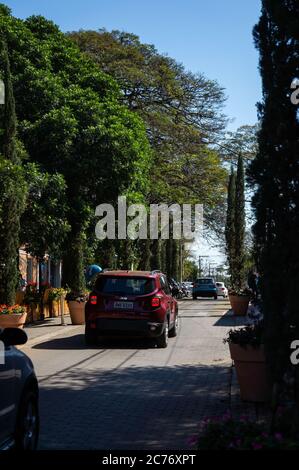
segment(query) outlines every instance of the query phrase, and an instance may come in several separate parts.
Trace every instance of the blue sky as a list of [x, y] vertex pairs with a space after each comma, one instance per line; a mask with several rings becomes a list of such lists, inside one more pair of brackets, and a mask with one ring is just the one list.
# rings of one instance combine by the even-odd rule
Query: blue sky
[[41, 14], [57, 23], [63, 31], [83, 29], [97, 29], [104, 27], [109, 30], [118, 29], [132, 32], [140, 36], [142, 41], [154, 44], [160, 52], [165, 52], [184, 64], [188, 70], [203, 72], [208, 78], [215, 79], [225, 88], [228, 99], [225, 112], [234, 122], [229, 125], [233, 129], [243, 124], [254, 124], [256, 120], [256, 103], [261, 97], [260, 80], [257, 67], [258, 55], [254, 47], [252, 37], [252, 29], [260, 14], [260, 0], [136, 0], [1, 0], [11, 8], [15, 16], [25, 18], [33, 14]]

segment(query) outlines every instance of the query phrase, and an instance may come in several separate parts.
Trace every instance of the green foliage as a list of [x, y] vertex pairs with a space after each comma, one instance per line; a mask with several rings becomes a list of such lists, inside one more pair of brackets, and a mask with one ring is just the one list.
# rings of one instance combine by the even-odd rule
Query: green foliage
[[[33, 251], [39, 254], [45, 247], [56, 256], [62, 251], [65, 265], [64, 281], [75, 290], [84, 288], [83, 267], [85, 259], [92, 257], [87, 247], [94, 236], [94, 209], [101, 202], [114, 202], [119, 194], [124, 194], [132, 201], [142, 201], [148, 190], [148, 171], [151, 159], [151, 155], [143, 121], [135, 114], [130, 112], [121, 100], [121, 94], [115, 81], [99, 69], [93, 62], [80, 52], [79, 48], [52, 23], [40, 16], [33, 16], [24, 21], [0, 14], [0, 26], [8, 45], [15, 91], [17, 116], [19, 121], [19, 133], [29, 158], [38, 164], [41, 172], [41, 182], [44, 186], [40, 203], [34, 198], [33, 208], [28, 206], [29, 216], [34, 220], [40, 213], [42, 222], [50, 223], [39, 241], [34, 240], [36, 233], [29, 225], [29, 218], [24, 215], [24, 238]], [[60, 225], [60, 233], [50, 234], [55, 221]], [[56, 190], [50, 188], [50, 174]], [[62, 201], [61, 213], [57, 210]], [[36, 230], [41, 230], [41, 226], [37, 223]], [[69, 225], [73, 229], [67, 231]]]
[[38, 258], [43, 258], [45, 253], [49, 254], [53, 258], [60, 259], [63, 251], [63, 245], [70, 228], [69, 224], [66, 218], [68, 208], [66, 198], [66, 185], [63, 177], [59, 174], [52, 174], [41, 172], [36, 164], [29, 163], [25, 167], [26, 177], [29, 187], [28, 197], [26, 203], [26, 207], [21, 219], [21, 244], [26, 246], [27, 251]]
[[253, 422], [247, 416], [242, 416], [237, 420], [232, 417], [229, 412], [223, 416], [208, 418], [201, 423], [201, 428], [199, 437], [194, 439], [194, 444], [196, 444], [198, 450], [228, 450], [233, 451], [248, 450], [253, 451], [287, 449], [298, 449], [298, 442], [292, 440], [287, 436], [282, 434], [278, 428], [274, 433], [270, 433], [266, 422]]
[[264, 341], [264, 322], [260, 321], [252, 325], [248, 325], [243, 328], [237, 329], [231, 329], [227, 334], [227, 338], [224, 339], [224, 343], [232, 344], [236, 344], [241, 346], [245, 348], [249, 346], [256, 348], [260, 347]]
[[228, 187], [227, 206], [227, 213], [225, 230], [226, 244], [226, 250], [228, 259], [230, 276], [231, 276], [231, 283], [234, 284], [235, 282], [235, 266], [234, 262], [235, 258], [235, 213], [236, 191], [236, 176], [234, 171], [232, 167], [231, 172], [229, 179]]
[[122, 89], [122, 98], [128, 107], [142, 118], [146, 124], [147, 131], [153, 154], [153, 162], [150, 177], [150, 191], [147, 198], [148, 202], [187, 203], [202, 203], [206, 205], [206, 225], [220, 233], [223, 219], [214, 217], [215, 206], [224, 206], [225, 182], [226, 173], [221, 166], [217, 153], [208, 148], [206, 142], [214, 141], [224, 127], [225, 119], [221, 112], [225, 97], [219, 85], [200, 74], [193, 74], [184, 70], [183, 66], [172, 59], [158, 53], [154, 46], [141, 43], [137, 36], [126, 32], [100, 30], [102, 31], [84, 31], [69, 33], [72, 39], [100, 68], [114, 77]]
[[200, 272], [198, 276], [198, 264], [194, 261], [189, 259], [185, 259], [187, 260], [184, 260], [184, 270], [183, 268], [184, 276], [184, 280], [187, 281], [195, 281], [199, 276], [200, 278], [201, 274]]
[[231, 171], [228, 187], [227, 206], [227, 214], [225, 231], [226, 241], [226, 249], [228, 258], [230, 275], [231, 277], [231, 287], [236, 291], [240, 291], [245, 288], [245, 276], [246, 268], [245, 263], [246, 259], [245, 246], [245, 232], [246, 228], [245, 215], [245, 198], [244, 194], [245, 190], [243, 158], [241, 154], [238, 159], [238, 166], [236, 176], [233, 168]]
[[235, 284], [234, 288], [239, 290], [245, 288], [245, 232], [246, 228], [245, 215], [245, 193], [244, 174], [243, 157], [240, 155], [238, 159], [238, 163], [236, 179], [235, 206], [235, 215], [234, 219], [235, 231], [235, 245], [234, 249], [235, 265]]
[[[1, 39], [1, 67], [5, 89], [5, 102], [3, 116], [3, 132], [1, 142], [3, 149], [3, 156], [0, 155], [0, 244], [1, 248], [0, 253], [0, 304], [14, 305], [15, 301], [15, 296], [18, 279], [18, 256], [20, 224], [20, 217], [24, 209], [27, 188], [22, 167], [19, 164], [20, 161], [17, 146], [16, 132], [17, 124], [15, 109], [15, 105], [12, 81], [6, 43]], [[4, 13], [1, 8], [0, 13]], [[4, 11], [5, 14], [9, 13]]]
[[257, 221], [254, 228], [256, 261], [262, 277], [262, 302], [266, 325], [266, 352], [275, 383], [273, 401], [276, 406], [282, 400], [288, 400], [295, 403], [291, 428], [294, 436], [298, 437], [299, 423], [299, 408], [298, 404], [299, 378], [297, 370], [290, 364], [289, 353], [291, 341], [298, 339], [299, 323], [297, 293], [299, 279], [298, 274], [298, 231], [299, 227], [298, 206], [298, 189], [299, 173], [298, 168], [299, 132], [298, 109], [290, 101], [290, 84], [298, 74], [298, 22], [299, 8], [297, 2], [282, 2], [275, 4], [264, 0], [261, 18], [254, 31], [255, 42], [260, 52], [260, 66], [263, 82], [263, 102], [258, 106], [261, 122], [261, 130], [259, 134], [259, 152], [249, 171], [250, 180], [256, 192], [253, 201]]
[[[253, 162], [249, 170], [249, 178], [255, 193], [253, 200], [253, 205], [257, 222], [254, 227], [256, 260], [261, 277], [263, 311], [265, 316], [266, 328], [266, 349], [273, 376], [277, 384], [276, 391], [285, 390], [284, 378], [290, 370], [289, 350], [291, 338], [298, 339], [299, 323], [298, 307], [299, 261], [298, 237], [299, 229], [299, 213], [298, 209], [299, 193], [299, 169], [298, 165], [299, 143], [299, 132], [298, 109], [290, 101], [290, 86], [293, 80], [298, 74], [298, 56], [299, 52], [298, 33], [299, 3], [290, 1], [273, 2], [262, 0], [262, 14], [254, 32], [255, 43], [260, 53], [260, 68], [263, 85], [263, 100], [259, 105], [259, 113], [261, 125], [258, 141], [259, 146], [257, 158]], [[294, 374], [294, 386], [298, 398], [299, 385], [298, 374]], [[293, 418], [299, 430], [299, 413], [297, 400], [297, 416]]]

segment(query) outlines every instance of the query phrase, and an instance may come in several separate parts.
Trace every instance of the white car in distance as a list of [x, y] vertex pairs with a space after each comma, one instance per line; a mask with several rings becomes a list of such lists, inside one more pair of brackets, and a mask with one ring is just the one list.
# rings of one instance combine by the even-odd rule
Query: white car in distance
[[223, 282], [216, 282], [217, 292], [218, 297], [221, 296], [219, 297], [227, 298], [228, 296], [228, 290]]

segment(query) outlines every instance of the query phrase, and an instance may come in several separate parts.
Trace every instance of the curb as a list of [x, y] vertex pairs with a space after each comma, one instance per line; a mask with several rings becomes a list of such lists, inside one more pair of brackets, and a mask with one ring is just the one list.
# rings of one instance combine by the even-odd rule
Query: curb
[[[41, 335], [35, 338], [30, 339], [23, 345], [18, 348], [21, 349], [37, 344], [41, 341], [47, 340], [55, 337], [67, 332], [74, 331], [78, 329], [84, 325], [71, 325], [69, 326], [61, 326], [61, 327], [58, 331]], [[26, 329], [23, 330], [26, 332]]]

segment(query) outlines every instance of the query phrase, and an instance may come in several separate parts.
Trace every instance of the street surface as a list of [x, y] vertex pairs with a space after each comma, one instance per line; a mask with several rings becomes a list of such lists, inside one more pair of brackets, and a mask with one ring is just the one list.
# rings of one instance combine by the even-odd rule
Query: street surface
[[227, 346], [222, 343], [227, 330], [237, 323], [233, 317], [222, 315], [230, 308], [227, 300], [185, 300], [180, 302], [180, 327], [178, 337], [169, 340], [168, 349], [157, 349], [148, 341], [137, 339], [107, 339], [97, 347], [86, 348], [83, 337], [84, 327], [67, 328], [65, 332], [51, 339], [38, 341], [22, 349], [33, 359], [40, 385], [40, 400], [41, 420], [40, 449], [139, 449], [154, 450], [191, 448], [188, 439], [196, 433], [200, 420], [206, 416], [222, 414], [228, 407], [230, 368], [231, 363]]

